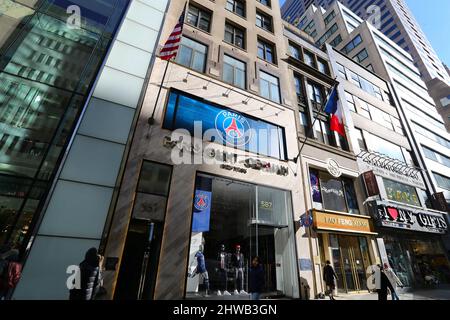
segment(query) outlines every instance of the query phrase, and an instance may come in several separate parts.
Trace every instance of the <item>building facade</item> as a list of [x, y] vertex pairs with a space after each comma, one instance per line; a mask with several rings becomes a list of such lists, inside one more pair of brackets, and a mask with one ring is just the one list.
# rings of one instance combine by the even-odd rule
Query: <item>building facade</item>
[[[308, 20], [313, 21], [317, 32], [313, 34], [316, 45], [322, 45], [327, 42], [359, 64], [364, 68], [382, 76], [392, 84], [392, 96], [386, 99], [382, 90], [376, 89], [360, 74], [349, 72], [343, 65], [335, 65], [341, 78], [345, 79], [363, 90], [370, 92], [380, 100], [391, 101], [390, 103], [397, 106], [398, 118], [393, 118], [385, 113], [377, 111], [371, 113], [371, 108], [379, 107], [379, 103], [365, 101], [361, 113], [364, 117], [371, 119], [385, 126], [399, 127], [398, 122], [403, 125], [405, 139], [409, 141], [410, 149], [404, 150], [399, 140], [391, 144], [380, 140], [374, 145], [385, 150], [370, 150], [369, 154], [374, 151], [384, 155], [407, 166], [422, 168], [418, 181], [407, 180], [397, 185], [392, 184], [386, 174], [381, 180], [377, 179], [380, 191], [377, 195], [399, 204], [403, 203], [422, 210], [427, 210], [440, 221], [447, 223], [447, 215], [441, 212], [447, 210], [449, 196], [448, 187], [444, 182], [450, 171], [444, 161], [448, 160], [448, 134], [443, 121], [436, 109], [433, 99], [429, 96], [425, 83], [421, 80], [419, 71], [414, 66], [412, 58], [407, 53], [367, 22], [364, 22], [353, 14], [341, 4], [337, 2], [326, 11], [311, 6], [304, 15]], [[409, 272], [409, 283], [420, 285], [421, 277], [419, 272], [425, 268], [417, 266], [425, 259], [422, 255], [416, 262], [409, 261], [410, 265], [416, 264], [414, 272]], [[434, 261], [441, 261], [446, 252], [442, 247], [442, 237], [434, 237], [430, 242], [437, 241], [439, 250]], [[435, 262], [434, 269], [447, 269], [447, 263]], [[442, 271], [442, 278], [448, 281], [447, 271]], [[439, 227], [430, 231], [439, 234], [443, 233]], [[417, 282], [412, 283], [412, 273], [416, 274]], [[442, 211], [435, 215], [432, 208]], [[389, 226], [378, 221], [378, 226]], [[419, 249], [403, 249], [411, 252]], [[383, 248], [379, 250], [383, 257]], [[426, 266], [432, 262], [423, 262]], [[407, 210], [400, 206], [399, 210]], [[378, 220], [378, 212], [374, 216]], [[420, 236], [416, 233], [412, 238]], [[406, 185], [413, 186], [412, 190]], [[364, 131], [362, 134], [364, 142]]]
[[154, 48], [163, 19], [167, 1], [116, 1], [109, 3], [101, 1], [29, 1], [25, 4], [13, 1], [2, 1], [1, 30], [1, 74], [2, 80], [1, 105], [1, 186], [1, 245], [19, 247], [24, 264], [22, 276], [12, 299], [66, 299], [70, 296], [67, 284], [69, 266], [79, 265], [89, 247], [101, 248], [101, 241], [108, 228], [108, 213], [114, 203], [115, 189], [121, 178], [121, 161], [125, 159], [128, 140], [131, 135], [142, 87], [146, 81], [148, 69], [154, 57]]
[[[412, 56], [417, 67], [420, 71], [423, 80], [427, 82], [437, 77], [449, 86], [450, 78], [443, 63], [440, 60], [406, 4], [404, 0], [386, 0], [374, 1], [364, 0], [360, 1], [346, 0], [338, 0], [354, 13], [362, 19], [367, 20], [375, 13], [379, 16], [370, 20], [372, 23], [376, 23], [380, 32], [384, 34]], [[287, 0], [282, 8], [282, 14], [283, 18], [292, 23], [302, 20], [300, 18], [312, 4], [319, 8], [322, 7], [327, 10], [332, 6], [334, 1], [326, 0], [298, 0]]]

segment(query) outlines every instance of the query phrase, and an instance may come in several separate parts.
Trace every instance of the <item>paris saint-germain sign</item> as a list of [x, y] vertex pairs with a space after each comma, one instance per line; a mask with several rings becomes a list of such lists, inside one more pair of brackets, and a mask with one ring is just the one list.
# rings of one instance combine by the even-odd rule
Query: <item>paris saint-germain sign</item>
[[220, 135], [223, 141], [225, 141], [228, 145], [237, 146], [243, 146], [249, 143], [251, 138], [251, 129], [247, 119], [243, 116], [237, 113], [224, 110], [218, 113], [215, 120], [215, 126], [217, 131]]

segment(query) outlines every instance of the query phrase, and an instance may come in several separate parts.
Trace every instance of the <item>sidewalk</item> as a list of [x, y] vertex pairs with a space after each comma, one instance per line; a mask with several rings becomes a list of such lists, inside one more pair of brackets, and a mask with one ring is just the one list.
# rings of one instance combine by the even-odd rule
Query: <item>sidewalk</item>
[[[407, 292], [399, 292], [400, 300], [450, 300], [450, 286], [440, 286], [439, 288], [433, 289], [419, 289]], [[378, 295], [375, 293], [369, 293], [365, 293], [357, 294], [340, 294], [336, 296], [336, 300], [378, 300]], [[387, 297], [390, 299], [390, 296]]]

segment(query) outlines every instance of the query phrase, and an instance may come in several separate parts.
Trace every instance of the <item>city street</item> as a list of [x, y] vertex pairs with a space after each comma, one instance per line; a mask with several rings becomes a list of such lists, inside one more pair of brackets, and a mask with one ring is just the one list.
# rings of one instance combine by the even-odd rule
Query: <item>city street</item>
[[[450, 300], [450, 286], [441, 286], [436, 289], [420, 289], [412, 291], [399, 293], [400, 300]], [[378, 298], [377, 293], [365, 293], [363, 294], [340, 294], [336, 296], [336, 300], [377, 300]], [[390, 296], [387, 297], [390, 299]]]

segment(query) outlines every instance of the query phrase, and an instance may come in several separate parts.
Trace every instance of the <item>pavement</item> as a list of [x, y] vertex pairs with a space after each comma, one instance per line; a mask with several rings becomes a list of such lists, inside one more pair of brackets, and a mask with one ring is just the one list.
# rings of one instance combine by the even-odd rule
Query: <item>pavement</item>
[[[437, 288], [419, 289], [408, 291], [402, 291], [398, 292], [400, 300], [450, 300], [450, 286], [441, 286]], [[354, 294], [339, 294], [334, 298], [337, 300], [378, 300], [378, 296], [377, 293], [372, 293], [364, 292], [366, 293]], [[389, 295], [387, 299], [392, 299]]]

